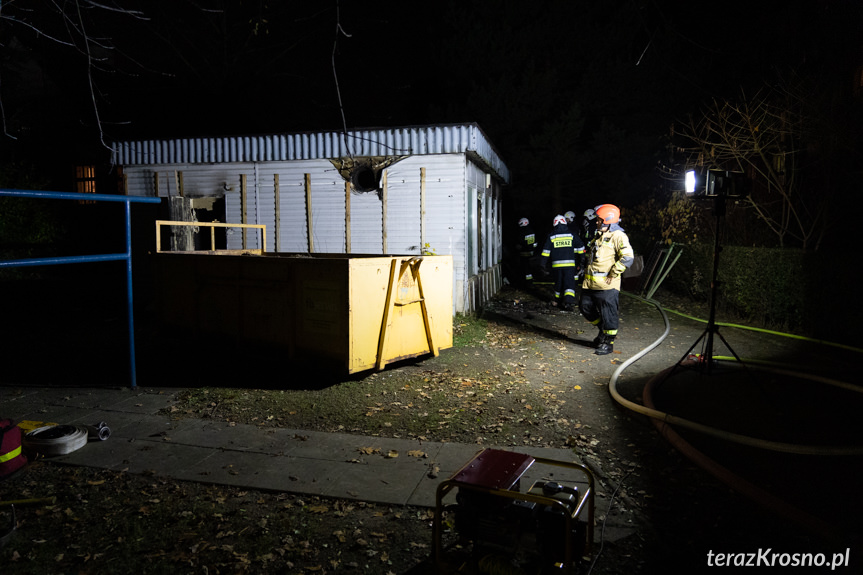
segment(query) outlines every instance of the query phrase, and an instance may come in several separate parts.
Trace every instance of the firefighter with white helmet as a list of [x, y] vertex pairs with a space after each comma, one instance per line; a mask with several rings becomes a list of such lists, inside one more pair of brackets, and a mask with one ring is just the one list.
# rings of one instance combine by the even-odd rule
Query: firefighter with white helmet
[[575, 301], [575, 294], [577, 275], [584, 252], [584, 246], [579, 237], [570, 232], [566, 219], [563, 215], [557, 215], [553, 222], [554, 227], [545, 242], [541, 256], [546, 263], [550, 258], [554, 282], [554, 303], [560, 305], [560, 309], [564, 311], [572, 311]]
[[518, 254], [520, 270], [524, 281], [527, 286], [531, 286], [533, 282], [532, 265], [532, 259], [536, 252], [537, 244], [535, 233], [529, 221], [526, 217], [521, 217], [518, 222], [519, 229], [518, 234], [518, 239], [516, 243], [516, 247]]
[[595, 223], [596, 215], [595, 208], [590, 208], [584, 211], [582, 218], [580, 234], [585, 244], [589, 243], [595, 231]]
[[571, 233], [575, 236], [580, 237], [582, 236], [579, 229], [578, 225], [575, 221], [576, 216], [575, 212], [570, 210], [570, 211], [565, 212], [564, 216], [566, 220]]
[[587, 320], [599, 328], [599, 333], [594, 340], [597, 355], [612, 354], [614, 341], [619, 325], [619, 296], [622, 274], [634, 261], [634, 253], [627, 235], [620, 226], [620, 209], [612, 204], [603, 204], [595, 208], [596, 232], [587, 247], [587, 259], [582, 288], [580, 311]]

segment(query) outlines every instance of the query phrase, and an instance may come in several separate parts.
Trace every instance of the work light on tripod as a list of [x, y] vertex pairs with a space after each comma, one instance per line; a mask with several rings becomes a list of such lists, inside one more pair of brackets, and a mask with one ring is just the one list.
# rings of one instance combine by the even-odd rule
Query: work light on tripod
[[738, 172], [714, 169], [692, 169], [685, 172], [685, 191], [687, 196], [696, 198], [703, 197], [707, 198], [724, 197], [742, 197], [747, 195], [746, 182], [743, 172]]

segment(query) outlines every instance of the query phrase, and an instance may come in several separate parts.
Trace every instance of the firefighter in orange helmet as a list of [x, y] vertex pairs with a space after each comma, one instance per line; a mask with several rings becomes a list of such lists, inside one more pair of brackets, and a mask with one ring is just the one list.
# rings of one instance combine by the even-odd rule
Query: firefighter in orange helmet
[[580, 304], [580, 311], [587, 320], [599, 328], [599, 333], [593, 342], [596, 348], [594, 353], [601, 355], [612, 353], [614, 341], [619, 329], [619, 296], [622, 274], [634, 261], [634, 253], [626, 234], [619, 224], [620, 212], [619, 208], [608, 203], [595, 207], [596, 232], [587, 247], [587, 260], [582, 289]]

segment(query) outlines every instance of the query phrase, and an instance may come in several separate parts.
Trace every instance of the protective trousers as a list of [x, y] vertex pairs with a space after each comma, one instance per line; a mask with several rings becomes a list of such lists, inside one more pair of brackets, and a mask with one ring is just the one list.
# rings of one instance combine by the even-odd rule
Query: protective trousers
[[519, 255], [519, 260], [520, 268], [524, 281], [529, 284], [533, 282], [534, 278], [532, 272], [532, 264], [531, 260], [532, 256], [527, 256]]
[[575, 272], [576, 268], [573, 266], [552, 267], [554, 282], [554, 293], [555, 301], [563, 303], [565, 305], [575, 305], [575, 299], [576, 279]]
[[614, 289], [602, 290], [591, 290], [583, 289], [581, 295], [580, 310], [585, 319], [598, 326], [602, 333], [614, 337], [617, 333], [619, 326], [619, 290]]

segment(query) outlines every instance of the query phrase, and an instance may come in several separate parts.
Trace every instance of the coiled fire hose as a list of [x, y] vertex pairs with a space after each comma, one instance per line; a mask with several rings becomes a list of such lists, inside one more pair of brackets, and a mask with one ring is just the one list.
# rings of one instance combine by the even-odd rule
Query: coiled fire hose
[[44, 456], [52, 456], [63, 455], [74, 452], [84, 446], [89, 439], [104, 441], [110, 436], [111, 431], [105, 422], [100, 422], [94, 425], [83, 426], [79, 425], [57, 425], [41, 427], [31, 431], [24, 436], [23, 443], [26, 448]]

